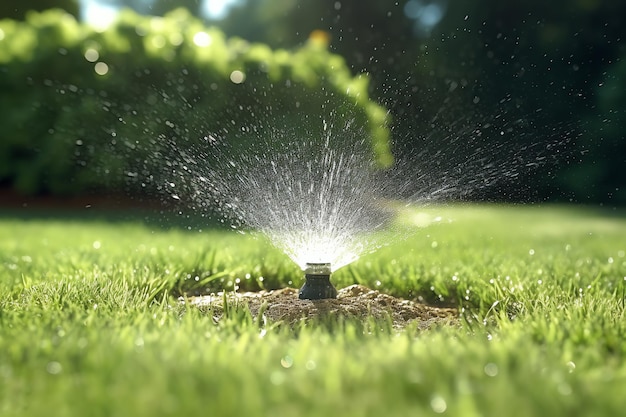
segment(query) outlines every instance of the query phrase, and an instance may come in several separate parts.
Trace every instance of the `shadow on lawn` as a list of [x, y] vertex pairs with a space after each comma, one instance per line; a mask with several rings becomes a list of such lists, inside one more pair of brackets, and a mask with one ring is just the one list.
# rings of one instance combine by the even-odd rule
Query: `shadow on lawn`
[[130, 197], [122, 195], [88, 195], [68, 197], [50, 196], [25, 196], [6, 189], [0, 189], [0, 219], [8, 219], [15, 218], [31, 220], [73, 220], [115, 223], [141, 222], [150, 227], [166, 230], [173, 229], [189, 230], [210, 229], [226, 230], [230, 229], [229, 224], [216, 217], [212, 217], [194, 212], [183, 204], [172, 201], [166, 201], [144, 197]]

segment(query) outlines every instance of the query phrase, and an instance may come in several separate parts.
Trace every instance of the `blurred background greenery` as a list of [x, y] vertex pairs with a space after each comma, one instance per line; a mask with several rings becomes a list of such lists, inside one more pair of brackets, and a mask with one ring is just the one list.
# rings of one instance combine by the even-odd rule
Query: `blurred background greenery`
[[[626, 2], [593, 0], [510, 0], [412, 0], [368, 2], [352, 0], [2, 0], [0, 30], [0, 186], [22, 193], [61, 195], [125, 190], [134, 193], [163, 185], [156, 172], [181, 167], [162, 167], [169, 151], [190, 141], [256, 128], [263, 130], [275, 122], [310, 131], [312, 126], [299, 126], [303, 113], [314, 123], [332, 110], [336, 119], [355, 119], [372, 139], [372, 148], [381, 165], [389, 165], [392, 150], [398, 160], [426, 160], [429, 176], [463, 167], [463, 158], [475, 158], [476, 149], [504, 167], [512, 160], [529, 170], [516, 169], [508, 182], [467, 196], [474, 199], [529, 201], [565, 201], [611, 205], [626, 205], [626, 36], [622, 20], [626, 13]], [[52, 7], [65, 10], [34, 14]]]

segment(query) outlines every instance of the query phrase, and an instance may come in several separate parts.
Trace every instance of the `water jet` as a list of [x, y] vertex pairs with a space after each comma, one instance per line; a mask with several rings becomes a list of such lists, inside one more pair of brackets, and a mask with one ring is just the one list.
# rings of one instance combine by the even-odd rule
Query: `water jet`
[[[217, 217], [240, 232], [264, 236], [272, 245], [281, 250], [304, 272], [305, 281], [293, 301], [304, 307], [312, 304], [297, 301], [335, 299], [338, 295], [330, 280], [331, 273], [389, 244], [400, 241], [441, 218], [435, 211], [422, 211], [428, 207], [449, 199], [462, 199], [499, 181], [514, 177], [528, 165], [514, 146], [509, 153], [515, 156], [509, 164], [507, 152], [498, 147], [498, 157], [488, 157], [482, 147], [472, 151], [472, 143], [462, 148], [458, 160], [442, 161], [442, 152], [426, 150], [416, 155], [406, 152], [389, 168], [382, 169], [373, 158], [370, 137], [354, 120], [335, 120], [339, 117], [331, 113], [329, 123], [324, 119], [302, 121], [306, 128], [299, 130], [289, 124], [273, 126], [269, 121], [259, 120], [258, 128], [236, 129], [232, 135], [204, 135], [208, 139], [188, 148], [175, 146], [174, 141], [166, 160], [171, 174], [166, 177], [167, 190], [176, 199], [180, 194], [188, 196], [191, 208]], [[470, 131], [454, 141], [473, 137]]]
[[305, 271], [305, 282], [299, 292], [299, 299], [317, 300], [320, 299], [333, 299], [337, 297], [337, 291], [330, 282], [331, 267], [331, 263], [306, 263]]

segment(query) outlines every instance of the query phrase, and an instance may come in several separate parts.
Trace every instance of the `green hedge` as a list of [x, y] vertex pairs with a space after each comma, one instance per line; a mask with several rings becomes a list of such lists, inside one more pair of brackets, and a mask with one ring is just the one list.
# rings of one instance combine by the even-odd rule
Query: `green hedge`
[[[0, 183], [8, 184], [25, 193], [76, 193], [89, 189], [111, 190], [126, 186], [128, 175], [146, 176], [163, 169], [163, 156], [168, 146], [191, 146], [208, 133], [245, 140], [237, 131], [267, 129], [274, 125], [293, 130], [294, 135], [309, 134], [327, 117], [341, 123], [352, 118], [372, 140], [372, 149], [378, 161], [384, 165], [391, 163], [387, 111], [368, 98], [368, 78], [364, 75], [352, 76], [342, 57], [329, 53], [324, 46], [309, 43], [294, 51], [272, 50], [263, 44], [251, 44], [239, 39], [226, 39], [218, 29], [206, 27], [182, 8], [160, 18], [147, 17], [124, 11], [115, 25], [101, 32], [78, 22], [70, 14], [57, 10], [29, 14], [25, 22], [2, 20], [0, 26]], [[269, 146], [281, 146], [268, 140]]]

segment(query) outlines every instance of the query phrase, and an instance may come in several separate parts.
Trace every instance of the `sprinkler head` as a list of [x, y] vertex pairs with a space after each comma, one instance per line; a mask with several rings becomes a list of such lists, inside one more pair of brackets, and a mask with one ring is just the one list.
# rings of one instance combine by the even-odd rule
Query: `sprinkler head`
[[307, 263], [305, 270], [305, 282], [299, 293], [299, 299], [308, 299], [313, 300], [335, 298], [337, 297], [337, 291], [330, 282], [330, 276], [331, 272], [330, 263]]

